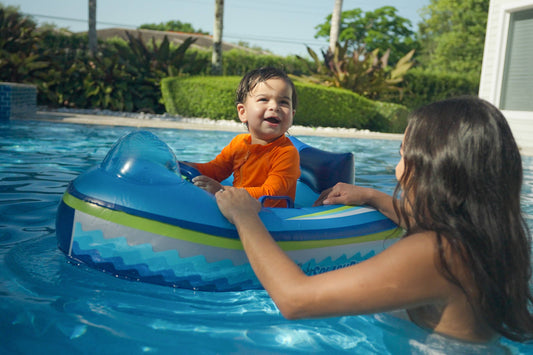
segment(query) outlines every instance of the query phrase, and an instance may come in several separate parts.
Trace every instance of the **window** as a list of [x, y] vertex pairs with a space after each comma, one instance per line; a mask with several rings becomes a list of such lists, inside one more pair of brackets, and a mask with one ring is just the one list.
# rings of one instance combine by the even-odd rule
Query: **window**
[[522, 111], [533, 111], [533, 9], [516, 12], [511, 14], [510, 18], [502, 85], [500, 107], [505, 110]]

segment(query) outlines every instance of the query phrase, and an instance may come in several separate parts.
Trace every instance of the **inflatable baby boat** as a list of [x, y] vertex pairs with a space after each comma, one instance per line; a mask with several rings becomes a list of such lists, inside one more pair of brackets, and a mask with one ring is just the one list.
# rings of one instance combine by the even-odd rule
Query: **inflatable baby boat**
[[[182, 164], [183, 171], [171, 148], [149, 131], [136, 131], [121, 138], [111, 149], [102, 162], [82, 174], [70, 183], [58, 207], [56, 229], [59, 248], [73, 261], [107, 272], [119, 277], [175, 287], [211, 291], [225, 291], [261, 288], [244, 252], [235, 227], [220, 213], [213, 195], [193, 185], [190, 181], [193, 171]], [[309, 275], [345, 267], [362, 261], [377, 254], [397, 239], [401, 232], [393, 222], [374, 209], [363, 206], [328, 206], [310, 207], [321, 191], [339, 181], [354, 183], [354, 159], [351, 153], [332, 153], [314, 148], [291, 137], [301, 156], [301, 174], [294, 203], [288, 208], [261, 208], [260, 217], [280, 247]]]

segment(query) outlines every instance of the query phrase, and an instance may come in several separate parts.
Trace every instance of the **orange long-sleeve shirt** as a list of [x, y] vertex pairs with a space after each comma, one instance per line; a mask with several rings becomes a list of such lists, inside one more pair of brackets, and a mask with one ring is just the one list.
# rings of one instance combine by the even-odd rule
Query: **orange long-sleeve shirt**
[[[240, 134], [235, 137], [221, 152], [214, 160], [206, 163], [194, 163], [199, 172], [220, 182], [227, 178], [233, 173], [233, 186], [246, 189], [255, 199], [264, 195], [275, 196], [290, 196], [294, 201], [296, 190], [296, 182], [300, 175], [299, 153], [290, 140], [286, 136], [282, 136], [276, 140], [266, 145], [251, 144], [251, 134]], [[267, 200], [264, 205], [270, 207], [285, 207], [287, 202], [280, 200]]]

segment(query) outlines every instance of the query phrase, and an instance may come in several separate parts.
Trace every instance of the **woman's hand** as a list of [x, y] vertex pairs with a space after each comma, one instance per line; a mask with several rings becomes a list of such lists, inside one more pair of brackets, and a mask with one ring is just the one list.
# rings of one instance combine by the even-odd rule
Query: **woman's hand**
[[340, 204], [345, 205], [360, 205], [368, 203], [370, 193], [372, 189], [365, 188], [349, 184], [343, 183], [338, 183], [333, 187], [323, 191], [313, 205], [313, 206], [326, 205]]
[[395, 223], [399, 224], [399, 218], [395, 211], [393, 203], [393, 198], [389, 195], [380, 191], [370, 188], [361, 187], [354, 185], [343, 183], [337, 183], [335, 186], [322, 192], [318, 199], [314, 202], [313, 206], [338, 204], [355, 206], [362, 205], [367, 205], [375, 208], [389, 218]]
[[261, 205], [259, 201], [251, 196], [245, 189], [227, 187], [222, 189], [215, 194], [216, 200], [219, 208], [221, 212], [231, 223], [235, 224], [236, 217], [244, 217], [252, 214], [256, 215], [261, 209]]
[[218, 191], [225, 188], [224, 187], [224, 186], [217, 181], [209, 177], [202, 175], [201, 175], [192, 179], [193, 184], [198, 187], [212, 194], [214, 194]]

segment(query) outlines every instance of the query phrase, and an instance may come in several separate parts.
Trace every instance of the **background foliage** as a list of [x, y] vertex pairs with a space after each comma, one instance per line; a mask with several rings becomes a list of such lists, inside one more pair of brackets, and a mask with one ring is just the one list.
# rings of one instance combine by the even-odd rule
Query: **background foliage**
[[[367, 99], [347, 90], [336, 88], [330, 88], [294, 81], [299, 101], [298, 109], [295, 118], [295, 124], [314, 127], [321, 126], [328, 126], [376, 130], [387, 132], [403, 132], [406, 123], [407, 109], [403, 106], [390, 103], [381, 103]], [[162, 93], [167, 112], [188, 117], [208, 117], [219, 120], [238, 120], [235, 105], [235, 92], [240, 80], [241, 76], [226, 76], [224, 77], [210, 77], [166, 78], [162, 80]]]
[[[462, 94], [477, 94], [489, 0], [433, 0], [423, 10], [423, 20], [418, 26], [418, 32], [414, 32], [409, 21], [398, 16], [395, 8], [388, 6], [364, 14], [359, 8], [343, 11], [340, 47], [346, 49], [342, 55], [322, 63], [314, 58], [281, 57], [260, 51], [231, 50], [223, 54], [223, 75], [240, 77], [249, 70], [262, 66], [274, 66], [282, 68], [297, 80], [324, 75], [322, 64], [328, 65], [329, 78], [321, 77], [321, 84], [327, 84], [333, 77], [341, 87], [358, 92], [350, 82], [358, 75], [367, 82], [377, 76], [387, 77], [405, 55], [415, 49], [407, 64], [411, 68], [393, 83], [400, 95], [393, 94], [384, 87], [376, 91], [367, 88], [359, 93], [382, 102], [375, 102], [373, 114], [368, 113], [364, 99], [343, 90], [333, 91], [326, 88], [311, 90], [311, 86], [301, 86], [301, 95], [309, 97], [308, 106], [299, 108], [299, 119], [309, 125], [321, 125], [370, 128], [376, 130], [401, 130], [404, 115], [396, 104], [404, 105], [409, 110], [439, 99]], [[44, 25], [38, 28], [31, 17], [21, 15], [16, 8], [3, 6], [0, 2], [0, 80], [38, 85], [38, 104], [57, 107], [94, 108], [127, 111], [140, 111], [160, 113], [165, 111], [161, 94], [161, 80], [170, 76], [206, 76], [206, 81], [215, 80], [210, 76], [211, 51], [191, 48], [192, 39], [178, 46], [165, 40], [161, 42], [144, 42], [132, 36], [126, 41], [118, 39], [99, 42], [98, 53], [94, 58], [89, 55], [87, 36]], [[233, 116], [233, 102], [218, 106], [201, 97], [205, 117]], [[143, 27], [200, 32], [189, 24], [178, 21], [171, 21], [160, 25], [148, 24]], [[353, 119], [337, 118], [333, 111], [349, 112], [344, 108], [346, 103], [353, 105]], [[317, 26], [317, 37], [329, 36], [329, 15], [324, 23]], [[347, 65], [350, 61], [364, 63], [371, 53], [379, 53], [371, 59], [373, 64], [361, 73], [362, 65]], [[389, 65], [383, 67], [383, 59], [390, 50], [386, 58]], [[336, 95], [343, 98], [342, 102], [329, 97]], [[376, 70], [376, 63], [382, 66], [382, 71]], [[208, 86], [202, 84], [202, 96]], [[362, 112], [369, 116], [362, 117], [356, 112]], [[190, 97], [196, 88], [190, 88]], [[215, 105], [219, 111], [211, 111]], [[392, 122], [398, 123], [394, 129]]]
[[488, 11], [490, 0], [431, 0], [430, 4], [424, 8], [422, 13], [424, 21], [419, 24], [420, 60], [421, 66], [428, 70], [439, 72], [466, 73], [480, 75], [488, 16]]
[[24, 82], [29, 78], [39, 76], [49, 64], [38, 55], [36, 45], [40, 41], [40, 37], [36, 30], [36, 24], [31, 18], [25, 17], [20, 14], [13, 8], [5, 8], [0, 7], [0, 79], [5, 81], [16, 82]]
[[412, 50], [398, 61], [394, 67], [390, 67], [388, 63], [390, 49], [380, 56], [379, 48], [371, 52], [361, 51], [354, 51], [348, 55], [347, 43], [343, 48], [337, 43], [334, 53], [329, 50], [322, 52], [323, 62], [313, 50], [308, 47], [308, 52], [314, 60], [315, 70], [310, 69], [314, 74], [305, 76], [304, 80], [308, 82], [333, 87], [344, 88], [370, 99], [377, 100], [385, 98], [397, 97], [401, 99], [403, 78], [407, 72], [414, 64], [411, 60], [415, 50]]
[[456, 96], [467, 95], [477, 95], [479, 87], [479, 77], [474, 74], [459, 74], [447, 72], [438, 72], [420, 69], [414, 69], [406, 73], [403, 84], [404, 90], [402, 99], [395, 97], [391, 97], [390, 101], [403, 104], [411, 110], [431, 102]]
[[[366, 52], [372, 52], [378, 49], [383, 53], [390, 48], [390, 59], [391, 63], [395, 63], [402, 57], [413, 49], [417, 50], [419, 46], [417, 42], [409, 20], [397, 15], [397, 9], [391, 6], [384, 6], [373, 11], [365, 12], [358, 8], [341, 12], [340, 22], [339, 42], [344, 43], [351, 52], [355, 51], [363, 54]], [[329, 40], [329, 36], [331, 27], [331, 19], [332, 15], [330, 14], [326, 18], [324, 23], [315, 27], [317, 31], [314, 37], [318, 38], [322, 37]]]

